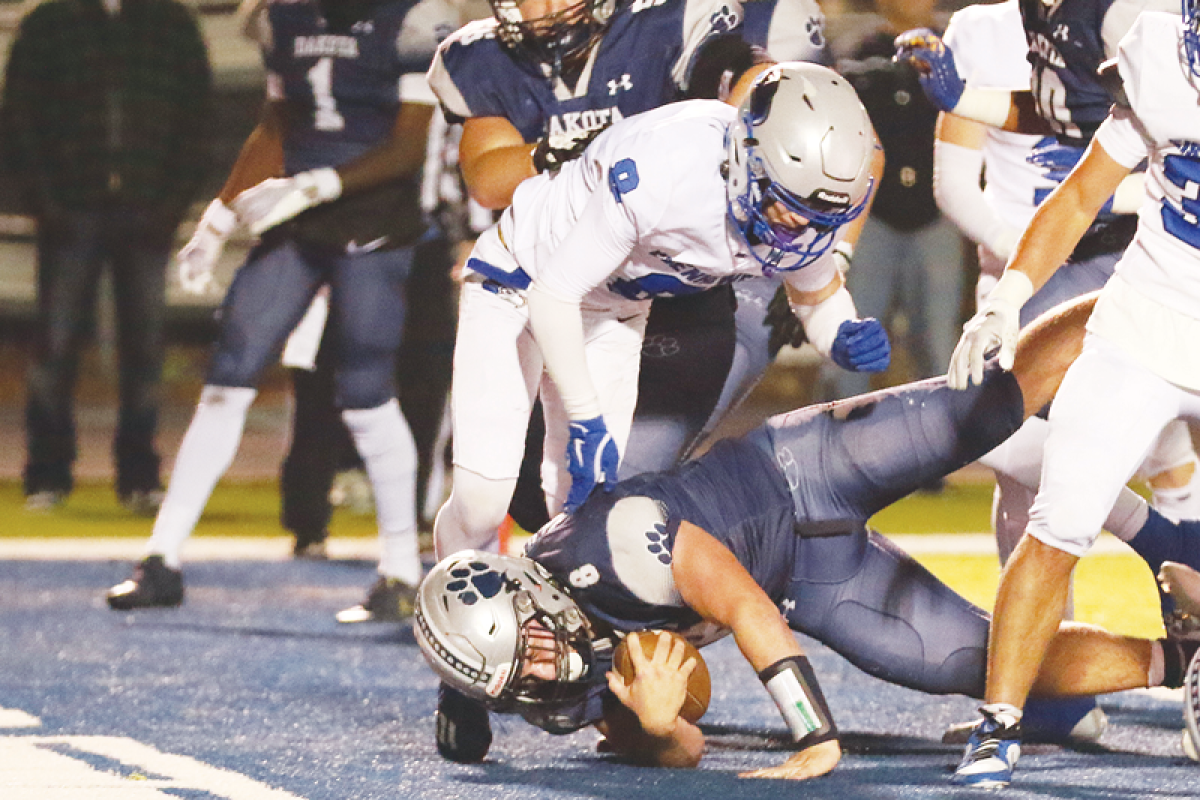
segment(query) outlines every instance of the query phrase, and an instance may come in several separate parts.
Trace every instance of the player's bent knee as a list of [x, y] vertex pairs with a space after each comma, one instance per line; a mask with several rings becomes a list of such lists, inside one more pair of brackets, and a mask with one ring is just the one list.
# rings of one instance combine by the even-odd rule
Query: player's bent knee
[[489, 479], [456, 467], [454, 471], [453, 488], [450, 497], [438, 514], [435, 526], [435, 535], [438, 553], [443, 556], [464, 549], [487, 549], [494, 546], [498, 529], [505, 519], [516, 481], [512, 479]]

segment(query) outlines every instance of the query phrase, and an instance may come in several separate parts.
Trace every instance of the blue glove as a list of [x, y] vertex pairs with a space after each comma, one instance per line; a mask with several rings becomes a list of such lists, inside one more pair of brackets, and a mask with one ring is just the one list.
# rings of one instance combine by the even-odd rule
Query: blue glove
[[[1081, 159], [1086, 151], [1085, 147], [1062, 144], [1052, 136], [1046, 136], [1041, 139], [1026, 158], [1027, 162], [1043, 170], [1043, 177], [1059, 184], [1067, 177]], [[1041, 187], [1035, 189], [1034, 201], [1039, 206], [1051, 192], [1051, 188]], [[1098, 214], [1106, 215], [1111, 213], [1113, 200], [1110, 196]]]
[[1059, 183], [1068, 175], [1082, 157], [1085, 151], [1084, 147], [1073, 146], [1060, 143], [1053, 136], [1045, 136], [1036, 144], [1026, 160], [1031, 164], [1043, 170], [1043, 174], [1048, 179]]
[[856, 320], [846, 320], [840, 324], [830, 355], [836, 364], [846, 370], [854, 372], [881, 372], [890, 365], [890, 342], [883, 326], [875, 317]]
[[573, 481], [564, 508], [568, 512], [573, 511], [583, 503], [596, 484], [604, 484], [606, 491], [610, 491], [616, 486], [619, 457], [616, 445], [605, 424], [603, 418], [599, 416], [588, 420], [570, 422], [570, 441], [568, 447], [568, 469]]
[[958, 73], [952, 51], [935, 32], [925, 27], [903, 32], [894, 41], [896, 52], [894, 60], [898, 62], [908, 62], [916, 68], [921, 86], [929, 100], [942, 111], [950, 112], [957, 106], [965, 89], [965, 83]]

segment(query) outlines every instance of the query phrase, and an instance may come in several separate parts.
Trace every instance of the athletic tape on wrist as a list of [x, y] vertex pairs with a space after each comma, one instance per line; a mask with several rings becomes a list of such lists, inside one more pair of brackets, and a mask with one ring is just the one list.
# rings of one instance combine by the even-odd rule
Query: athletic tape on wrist
[[802, 655], [782, 659], [759, 673], [759, 678], [776, 704], [791, 732], [794, 741], [803, 749], [825, 741], [837, 739], [838, 732], [827, 704], [808, 659]]

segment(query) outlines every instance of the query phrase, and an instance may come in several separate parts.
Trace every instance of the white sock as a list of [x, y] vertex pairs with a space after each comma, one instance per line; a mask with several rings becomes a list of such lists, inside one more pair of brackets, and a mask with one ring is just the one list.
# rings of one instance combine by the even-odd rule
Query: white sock
[[190, 425], [182, 441], [174, 463], [166, 495], [155, 520], [152, 535], [147, 545], [147, 554], [160, 554], [168, 566], [179, 569], [182, 544], [191, 534], [217, 482], [229, 467], [240, 443], [248, 410], [257, 393], [254, 388], [205, 386]]
[[375, 496], [376, 513], [381, 545], [380, 572], [386, 576], [399, 578], [414, 585], [420, 580], [421, 570], [418, 541], [416, 531], [416, 448], [409, 428], [400, 411], [398, 401], [394, 398], [383, 405], [372, 409], [346, 409], [341, 413], [363, 461]]

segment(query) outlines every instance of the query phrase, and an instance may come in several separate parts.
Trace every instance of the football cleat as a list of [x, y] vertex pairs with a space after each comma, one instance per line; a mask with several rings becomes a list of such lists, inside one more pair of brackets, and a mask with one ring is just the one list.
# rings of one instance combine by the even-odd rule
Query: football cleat
[[[1108, 718], [1092, 696], [1045, 699], [1031, 699], [1027, 702], [1021, 722], [1023, 742], [1032, 743], [1055, 744], [1067, 746], [1092, 744], [1098, 741], [1108, 727]], [[973, 721], [953, 724], [946, 729], [941, 740], [943, 744], [965, 745], [978, 722]]]
[[412, 617], [417, 589], [400, 579], [381, 576], [369, 590], [367, 597], [363, 603], [341, 611], [335, 616], [339, 623], [385, 622], [402, 622]]
[[1020, 755], [1021, 743], [1020, 710], [1010, 705], [997, 703], [983, 706], [980, 710], [983, 716], [970, 736], [962, 759], [952, 779], [953, 784], [981, 788], [1000, 788], [1010, 785], [1013, 771]]
[[108, 605], [115, 610], [129, 610], [140, 608], [179, 606], [183, 600], [184, 591], [181, 571], [166, 566], [161, 555], [153, 555], [145, 558], [137, 565], [131, 578], [111, 588], [107, 594]]
[[484, 705], [442, 682], [439, 686], [436, 716], [436, 743], [439, 754], [448, 760], [458, 763], [477, 763], [483, 761], [491, 745], [492, 735], [488, 713]]

